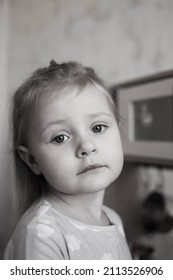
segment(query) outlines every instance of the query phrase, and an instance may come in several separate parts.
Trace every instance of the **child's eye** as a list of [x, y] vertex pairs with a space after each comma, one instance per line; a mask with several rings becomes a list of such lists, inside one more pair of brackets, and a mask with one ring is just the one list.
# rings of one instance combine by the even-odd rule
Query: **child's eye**
[[69, 136], [62, 134], [61, 134], [57, 136], [53, 139], [53, 142], [55, 142], [59, 144], [60, 144], [68, 140], [69, 138]]
[[93, 132], [95, 133], [99, 133], [104, 132], [107, 128], [108, 126], [107, 125], [99, 124], [97, 125], [95, 125], [92, 129]]

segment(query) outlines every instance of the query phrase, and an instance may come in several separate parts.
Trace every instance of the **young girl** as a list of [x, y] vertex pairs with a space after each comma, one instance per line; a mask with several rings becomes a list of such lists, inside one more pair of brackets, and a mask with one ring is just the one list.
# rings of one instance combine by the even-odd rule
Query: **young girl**
[[105, 85], [92, 69], [74, 62], [59, 64], [51, 60], [49, 67], [37, 70], [15, 93], [13, 101], [13, 141], [17, 175], [21, 178], [22, 174], [28, 180], [32, 178], [32, 191], [42, 189], [42, 194], [29, 208], [25, 213], [18, 224], [5, 251], [4, 259], [52, 259], [56, 260], [81, 259], [85, 260], [90, 259], [131, 259], [120, 217], [114, 211], [103, 205], [103, 201], [105, 189], [119, 176], [123, 165], [123, 155], [119, 132], [116, 119], [116, 108], [110, 93]]

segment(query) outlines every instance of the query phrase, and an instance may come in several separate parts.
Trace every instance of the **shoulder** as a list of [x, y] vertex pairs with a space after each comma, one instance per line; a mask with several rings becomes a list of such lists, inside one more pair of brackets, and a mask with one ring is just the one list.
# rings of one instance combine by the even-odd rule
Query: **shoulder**
[[103, 207], [103, 211], [105, 212], [109, 219], [111, 223], [112, 224], [116, 225], [121, 233], [124, 235], [124, 230], [122, 220], [120, 216], [116, 211], [112, 209], [107, 206], [104, 205]]
[[115, 224], [119, 223], [117, 224], [121, 223], [122, 224], [121, 218], [119, 214], [114, 210], [109, 207], [104, 205], [103, 207], [103, 211], [106, 213], [109, 218], [110, 218], [111, 222], [114, 222]]
[[13, 259], [60, 259], [62, 256], [61, 251], [65, 250], [66, 246], [63, 236], [60, 229], [56, 224], [56, 219], [53, 212], [51, 210], [51, 206], [45, 201], [37, 201], [30, 207], [22, 217], [19, 222], [10, 240], [6, 249], [6, 259], [12, 258]]
[[20, 219], [17, 225], [14, 233], [18, 232], [25, 231], [27, 232], [33, 228], [35, 228], [36, 225], [40, 223], [49, 224], [51, 214], [50, 213], [50, 205], [43, 200], [37, 200], [29, 207]]
[[37, 201], [25, 212], [25, 213], [21, 218], [18, 224], [14, 233], [14, 235], [21, 234], [22, 234], [23, 237], [28, 238], [32, 235], [37, 236], [41, 238], [45, 238], [50, 237], [54, 235], [56, 229], [56, 234], [58, 230], [57, 220], [55, 215], [50, 204], [46, 201], [47, 200], [42, 199]]

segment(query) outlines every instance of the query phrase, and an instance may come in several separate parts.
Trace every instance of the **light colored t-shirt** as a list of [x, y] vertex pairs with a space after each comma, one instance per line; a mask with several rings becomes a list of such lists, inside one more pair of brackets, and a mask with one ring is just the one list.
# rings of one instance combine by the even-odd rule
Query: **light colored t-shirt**
[[112, 224], [108, 226], [100, 226], [88, 225], [71, 218], [57, 211], [46, 199], [42, 198], [39, 202], [33, 204], [23, 216], [17, 226], [8, 244], [4, 254], [4, 259], [23, 260], [49, 260], [47, 259], [56, 260], [102, 260], [131, 259], [131, 257], [127, 244], [121, 220], [119, 216], [114, 211], [103, 205], [103, 210]]

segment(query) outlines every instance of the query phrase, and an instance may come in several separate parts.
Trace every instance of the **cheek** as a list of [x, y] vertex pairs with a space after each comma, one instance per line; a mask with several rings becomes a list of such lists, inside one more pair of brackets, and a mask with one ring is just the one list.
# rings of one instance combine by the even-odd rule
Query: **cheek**
[[105, 146], [107, 150], [107, 152], [112, 151], [112, 153], [116, 153], [121, 155], [123, 153], [122, 148], [122, 146], [120, 134], [118, 128], [116, 126], [112, 129], [111, 129], [108, 135], [106, 135], [106, 139], [104, 139], [105, 143], [104, 147]]
[[53, 187], [57, 188], [59, 185], [63, 185], [65, 182], [66, 178], [68, 178], [67, 173], [68, 175], [68, 170], [66, 170], [66, 166], [62, 165], [63, 164], [58, 164], [58, 162], [51, 162], [50, 164], [46, 164], [41, 166], [41, 169], [45, 179], [46, 179], [47, 183]]
[[72, 172], [74, 165], [74, 163], [69, 156], [68, 153], [63, 153], [61, 156], [61, 153], [57, 153], [55, 150], [50, 153], [42, 153], [42, 157], [38, 157], [38, 163], [41, 170], [43, 174], [48, 181], [53, 180], [59, 179], [60, 180], [65, 177], [65, 178]]
[[111, 140], [110, 140], [106, 150], [106, 155], [109, 159], [113, 169], [114, 169], [115, 172], [121, 172], [123, 166], [124, 158], [122, 146], [120, 136], [119, 138], [119, 133], [116, 133], [116, 137], [114, 134], [114, 138], [112, 134]]
[[111, 147], [112, 146], [108, 146], [111, 148], [109, 149], [111, 150], [107, 151], [107, 155], [110, 159], [111, 162], [117, 166], [121, 165], [120, 166], [123, 164], [124, 158], [122, 148], [119, 144], [119, 146], [115, 145]]

